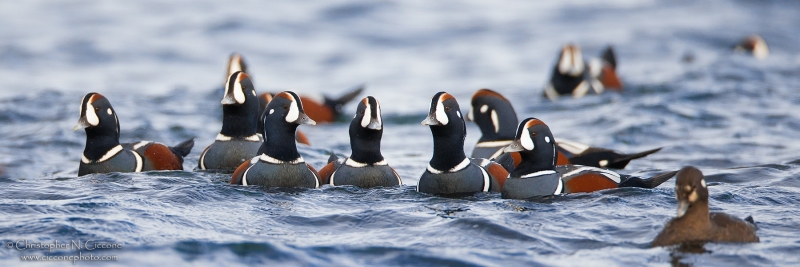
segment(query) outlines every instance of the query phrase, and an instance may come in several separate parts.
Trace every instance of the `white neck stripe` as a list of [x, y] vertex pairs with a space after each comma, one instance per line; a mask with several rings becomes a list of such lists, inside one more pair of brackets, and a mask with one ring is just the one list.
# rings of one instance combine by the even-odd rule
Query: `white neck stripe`
[[224, 135], [220, 133], [219, 133], [215, 139], [217, 141], [230, 141], [232, 138], [228, 136]]
[[554, 195], [558, 195], [562, 193], [563, 187], [563, 180], [560, 178], [559, 177], [558, 185], [555, 191], [554, 190]]
[[466, 157], [463, 161], [448, 171], [449, 172], [456, 172], [464, 169], [469, 166], [470, 162], [471, 161], [467, 158]]
[[255, 142], [261, 141], [260, 136], [259, 134], [256, 134], [249, 136], [245, 138], [245, 140]]
[[539, 171], [521, 176], [520, 178], [528, 178], [540, 176], [552, 174], [556, 173], [555, 171], [551, 170], [542, 170], [544, 171]]
[[356, 160], [352, 160], [352, 158], [347, 158], [346, 162], [345, 160], [345, 165], [356, 168], [366, 167], [368, 164], [355, 161]]
[[[227, 136], [223, 134], [219, 133], [215, 139], [217, 141], [230, 141], [234, 139], [233, 137]], [[259, 134], [255, 134], [244, 138], [243, 139], [247, 141], [257, 142], [261, 141], [260, 136]]]
[[206, 168], [204, 162], [205, 157], [208, 150], [207, 151], [208, 147], [205, 151], [203, 151], [199, 160], [200, 168], [202, 170], [206, 170]]
[[134, 172], [141, 172], [143, 168], [143, 161], [141, 156], [135, 151], [131, 151], [135, 158], [136, 162], [136, 166]]
[[[108, 160], [113, 157], [117, 155], [121, 150], [122, 152], [122, 145], [118, 145], [114, 147], [113, 147], [106, 152], [100, 159], [95, 162], [102, 162]], [[92, 161], [84, 155], [81, 155], [81, 162], [88, 164], [92, 163]]]
[[598, 172], [602, 175], [607, 177], [614, 181], [615, 183], [619, 184], [621, 181], [620, 175], [614, 172], [599, 168], [585, 166], [569, 172], [565, 174], [562, 175], [562, 177], [568, 177], [575, 174], [585, 171], [591, 171]]
[[247, 175], [249, 171], [252, 167], [254, 165], [250, 165], [245, 171], [242, 176], [242, 180], [241, 178], [242, 185], [248, 186], [247, 179]]
[[[471, 162], [470, 162], [469, 158], [465, 158], [463, 161], [449, 170], [445, 171], [450, 173], [460, 171], [468, 167]], [[445, 172], [434, 168], [429, 164], [428, 163], [427, 170], [430, 172], [435, 174], [439, 174]]]
[[585, 95], [589, 90], [591, 86], [590, 85], [587, 81], [584, 80], [574, 89], [572, 94], [574, 98], [579, 98]]
[[383, 166], [388, 165], [388, 164], [385, 159], [375, 163], [371, 164], [364, 163], [355, 161], [351, 158], [347, 158], [344, 163], [346, 165], [352, 167], [358, 168], [365, 167], [369, 165], [378, 166]]
[[136, 150], [150, 143], [150, 141], [141, 141], [133, 145], [133, 149]]
[[265, 154], [261, 154], [259, 157], [259, 160], [269, 163], [276, 164], [297, 164], [305, 162], [303, 161], [305, 160], [301, 156], [294, 160], [290, 161], [282, 161], [269, 156]]
[[440, 174], [444, 172], [439, 170], [438, 170], [434, 168], [429, 164], [428, 163], [427, 170], [428, 171], [434, 174]]
[[97, 162], [103, 162], [111, 158], [123, 150], [122, 146], [121, 145], [117, 145], [104, 154]]
[[484, 168], [480, 168], [481, 171], [484, 179], [484, 183], [483, 192], [488, 192], [491, 182], [490, 177], [488, 173]]

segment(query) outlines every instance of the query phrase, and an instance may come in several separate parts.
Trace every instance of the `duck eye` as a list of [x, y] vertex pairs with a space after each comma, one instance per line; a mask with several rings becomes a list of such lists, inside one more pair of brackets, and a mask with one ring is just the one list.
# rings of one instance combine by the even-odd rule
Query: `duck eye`
[[284, 104], [283, 109], [288, 110], [289, 108], [286, 104], [285, 106]]
[[445, 106], [445, 111], [449, 111], [450, 109], [450, 107], [449, 106]]

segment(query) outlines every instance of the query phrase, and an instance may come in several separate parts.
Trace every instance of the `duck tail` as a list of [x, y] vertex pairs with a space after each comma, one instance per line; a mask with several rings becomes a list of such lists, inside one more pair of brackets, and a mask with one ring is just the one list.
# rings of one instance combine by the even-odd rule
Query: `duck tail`
[[341, 113], [342, 107], [353, 100], [359, 95], [361, 94], [365, 87], [365, 85], [360, 85], [351, 91], [344, 94], [336, 98], [333, 98], [326, 95], [324, 97], [325, 105], [332, 109], [336, 114]]
[[187, 156], [191, 151], [194, 145], [194, 138], [192, 138], [175, 145], [177, 146], [169, 147], [169, 149], [176, 155], [177, 155], [182, 158], [183, 157]]
[[610, 44], [603, 52], [601, 55], [601, 59], [608, 63], [612, 68], [612, 69], [616, 70], [617, 64], [617, 62], [614, 50]]
[[617, 157], [612, 159], [608, 164], [608, 168], [620, 169], [624, 169], [628, 163], [632, 160], [642, 158], [649, 155], [661, 151], [662, 147], [657, 148], [640, 152], [631, 154], [616, 154]]
[[645, 179], [638, 177], [634, 177], [632, 176], [623, 181], [619, 185], [619, 187], [631, 187], [650, 188], [654, 188], [665, 182], [670, 179], [677, 174], [677, 171], [668, 172], [656, 175], [650, 178]]

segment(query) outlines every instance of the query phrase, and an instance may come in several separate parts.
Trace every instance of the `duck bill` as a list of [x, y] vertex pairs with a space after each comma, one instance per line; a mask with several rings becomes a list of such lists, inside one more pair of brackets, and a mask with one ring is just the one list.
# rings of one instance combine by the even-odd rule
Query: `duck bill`
[[677, 213], [677, 217], [679, 218], [683, 216], [687, 211], [690, 205], [691, 204], [687, 201], [679, 201], [679, 203]]
[[366, 128], [368, 129], [375, 130], [381, 130], [382, 128], [382, 123], [373, 118], [372, 118]]
[[306, 113], [300, 113], [297, 120], [296, 120], [293, 122], [302, 125], [316, 125], [316, 122], [305, 114]]
[[471, 107], [467, 114], [466, 118], [465, 116], [465, 121], [472, 122], [473, 120], [473, 108]]
[[233, 94], [226, 94], [221, 101], [221, 104], [224, 105], [229, 105], [238, 104]]
[[88, 122], [85, 116], [80, 118], [77, 124], [73, 127], [73, 131], [76, 131], [80, 129], [84, 129], [91, 126]]
[[429, 126], [436, 125], [444, 125], [435, 117], [437, 116], [433, 113], [431, 113], [420, 123], [423, 125]]
[[512, 143], [502, 149], [504, 153], [517, 152], [525, 150], [519, 140], [514, 140]]

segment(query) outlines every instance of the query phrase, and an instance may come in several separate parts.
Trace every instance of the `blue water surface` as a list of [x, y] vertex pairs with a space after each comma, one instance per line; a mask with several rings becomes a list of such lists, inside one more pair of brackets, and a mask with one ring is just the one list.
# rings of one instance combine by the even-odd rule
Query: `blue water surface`
[[[0, 248], [0, 266], [27, 266], [21, 255], [114, 255], [118, 260], [77, 264], [140, 266], [154, 265], [407, 266], [659, 266], [684, 264], [702, 266], [794, 266], [800, 262], [800, 111], [800, 3], [793, 1], [363, 1], [343, 0], [227, 3], [214, 1], [21, 1], [0, 3], [0, 238], [5, 245], [22, 240], [32, 243], [67, 243], [77, 240], [121, 244], [122, 248], [92, 250]], [[537, 117], [549, 124], [555, 136], [631, 153], [663, 146], [663, 151], [631, 163], [622, 173], [646, 176], [694, 164], [707, 175], [712, 211], [722, 211], [741, 218], [752, 215], [759, 227], [760, 244], [706, 244], [706, 253], [689, 253], [648, 246], [677, 209], [672, 180], [654, 189], [626, 188], [529, 200], [503, 200], [495, 192], [454, 199], [416, 193], [415, 187], [433, 152], [429, 128], [420, 125], [433, 95], [440, 90], [453, 93], [466, 113], [472, 92], [480, 88], [491, 88], [509, 96], [521, 118]], [[304, 95], [336, 95], [361, 84], [382, 103], [385, 130], [382, 148], [385, 157], [404, 179], [403, 187], [370, 189], [324, 186], [318, 189], [265, 188], [228, 185], [230, 175], [194, 171], [201, 150], [212, 142], [220, 128], [222, 85], [228, 55], [235, 51], [245, 56], [258, 92], [292, 90]], [[94, 91], [107, 96], [119, 114], [123, 142], [151, 140], [172, 144], [195, 137], [196, 146], [183, 165], [186, 171], [99, 174], [76, 177], [86, 134], [70, 130], [77, 121], [81, 96]], [[539, 97], [561, 46], [570, 41], [581, 45], [586, 58], [598, 55], [609, 43], [616, 48], [625, 91], [552, 102]], [[347, 115], [338, 123], [301, 127], [313, 144], [299, 148], [306, 161], [318, 168], [325, 164], [330, 152], [349, 155]], [[762, 61], [731, 49], [739, 40], [757, 32], [770, 44], [771, 55]], [[478, 128], [469, 122], [466, 149], [469, 153], [479, 136]], [[36, 265], [73, 265], [71, 261], [48, 261]]]

